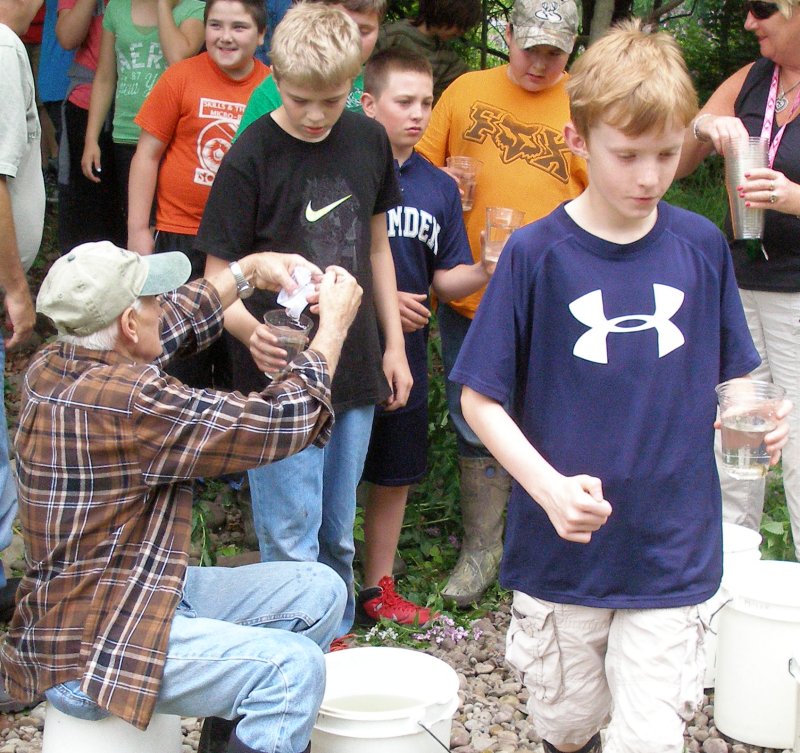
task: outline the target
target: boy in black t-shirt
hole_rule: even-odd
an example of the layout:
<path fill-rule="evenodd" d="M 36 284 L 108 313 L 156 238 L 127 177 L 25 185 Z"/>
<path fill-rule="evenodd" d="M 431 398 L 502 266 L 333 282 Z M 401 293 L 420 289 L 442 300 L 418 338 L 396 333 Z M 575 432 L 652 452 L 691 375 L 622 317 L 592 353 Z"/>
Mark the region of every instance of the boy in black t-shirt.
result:
<path fill-rule="evenodd" d="M 355 607 L 352 570 L 355 494 L 367 449 L 375 405 L 382 401 L 390 411 L 406 404 L 412 381 L 406 358 L 399 313 L 394 267 L 387 234 L 385 212 L 402 201 L 394 173 L 391 148 L 382 126 L 344 110 L 348 93 L 362 63 L 358 26 L 340 9 L 320 4 L 302 4 L 289 10 L 275 32 L 272 49 L 273 73 L 284 104 L 253 123 L 234 144 L 219 168 L 199 230 L 195 247 L 208 255 L 207 274 L 257 249 L 301 254 L 322 268 L 338 264 L 355 275 L 364 291 L 361 307 L 347 337 L 332 391 L 337 424 L 326 447 L 313 446 L 284 460 L 249 472 L 255 527 L 263 560 L 321 561 L 340 573 L 350 592 L 339 635 L 346 633 L 352 625 Z M 233 387 L 245 391 L 265 388 L 265 372 L 284 368 L 286 353 L 261 322 L 265 311 L 277 307 L 274 296 L 257 293 L 226 311 L 226 330 L 232 337 Z"/>

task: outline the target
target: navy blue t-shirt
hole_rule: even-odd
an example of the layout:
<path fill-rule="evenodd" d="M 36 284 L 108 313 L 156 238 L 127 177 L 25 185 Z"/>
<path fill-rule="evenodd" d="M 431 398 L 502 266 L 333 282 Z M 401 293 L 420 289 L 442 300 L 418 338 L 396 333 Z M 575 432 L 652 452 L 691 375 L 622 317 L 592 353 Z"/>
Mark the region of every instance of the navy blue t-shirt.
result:
<path fill-rule="evenodd" d="M 397 170 L 403 204 L 387 211 L 387 229 L 396 272 L 398 290 L 411 293 L 428 294 L 435 271 L 473 262 L 464 224 L 459 191 L 456 182 L 448 175 L 415 152 Z M 428 385 L 427 352 L 428 327 L 405 334 L 405 348 L 414 383 L 407 405 L 395 413 L 417 407 L 427 401 Z"/>
<path fill-rule="evenodd" d="M 598 238 L 578 227 L 562 206 L 545 218 L 512 234 L 463 346 L 451 378 L 496 401 L 513 405 L 510 413 L 530 442 L 559 472 L 569 476 L 584 473 L 598 477 L 614 512 L 588 545 L 561 540 L 543 510 L 515 482 L 510 500 L 501 575 L 501 585 L 550 601 L 611 608 L 663 608 L 696 604 L 716 593 L 721 577 L 721 498 L 714 456 L 715 385 L 729 378 L 745 375 L 760 363 L 744 319 L 726 239 L 707 219 L 661 202 L 655 227 L 639 241 L 621 246 Z"/>

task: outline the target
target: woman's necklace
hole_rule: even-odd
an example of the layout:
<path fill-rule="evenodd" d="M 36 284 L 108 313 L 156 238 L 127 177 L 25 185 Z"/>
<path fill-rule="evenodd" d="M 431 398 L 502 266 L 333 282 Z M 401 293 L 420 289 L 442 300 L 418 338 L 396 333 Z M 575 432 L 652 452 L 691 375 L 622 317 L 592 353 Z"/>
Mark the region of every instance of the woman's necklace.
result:
<path fill-rule="evenodd" d="M 800 80 L 799 80 L 788 89 L 782 90 L 779 94 L 776 100 L 775 105 L 775 112 L 781 112 L 787 107 L 788 103 L 787 95 L 800 85 Z"/>

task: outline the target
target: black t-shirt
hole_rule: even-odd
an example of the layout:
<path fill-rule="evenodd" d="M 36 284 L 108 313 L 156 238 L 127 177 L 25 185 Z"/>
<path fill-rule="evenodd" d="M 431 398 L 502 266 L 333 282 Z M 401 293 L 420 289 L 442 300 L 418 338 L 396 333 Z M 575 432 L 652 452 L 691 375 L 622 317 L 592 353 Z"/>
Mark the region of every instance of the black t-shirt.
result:
<path fill-rule="evenodd" d="M 793 215 L 766 209 L 763 242 L 769 261 L 760 253 L 748 255 L 746 243 L 736 241 L 731 243 L 737 281 L 739 288 L 775 292 L 800 292 L 800 220 Z M 751 135 L 760 136 L 775 63 L 766 58 L 760 58 L 750 69 L 734 105 L 735 115 L 740 118 Z M 773 164 L 774 169 L 784 174 L 793 182 L 800 182 L 800 119 L 794 119 L 787 125 Z M 726 222 L 728 237 L 732 236 L 729 217 Z M 777 123 L 773 123 L 772 140 L 779 129 Z"/>
<path fill-rule="evenodd" d="M 345 111 L 326 139 L 316 143 L 302 141 L 286 133 L 266 114 L 242 132 L 224 159 L 215 178 L 194 245 L 199 250 L 227 261 L 235 261 L 254 251 L 297 252 L 323 269 L 332 263 L 344 267 L 356 277 L 364 292 L 359 310 L 346 339 L 333 384 L 333 406 L 339 410 L 380 402 L 390 394 L 382 369 L 382 357 L 374 302 L 370 258 L 371 218 L 402 202 L 395 175 L 390 144 L 382 126 L 362 115 Z M 262 390 L 267 382 L 245 346 L 229 336 L 233 348 L 232 359 L 233 387 L 241 391 Z M 243 303 L 259 322 L 266 310 L 277 307 L 275 293 L 258 291 Z"/>

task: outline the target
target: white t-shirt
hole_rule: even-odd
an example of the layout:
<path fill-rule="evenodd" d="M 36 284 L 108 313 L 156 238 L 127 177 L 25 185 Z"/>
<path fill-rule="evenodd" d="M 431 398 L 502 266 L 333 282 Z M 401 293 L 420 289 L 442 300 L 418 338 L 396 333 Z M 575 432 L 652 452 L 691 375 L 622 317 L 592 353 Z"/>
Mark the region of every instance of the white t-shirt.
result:
<path fill-rule="evenodd" d="M 45 196 L 40 147 L 41 131 L 35 99 L 34 83 L 29 61 L 23 44 L 17 35 L 6 25 L 0 23 L 0 104 L 0 174 L 7 177 L 18 247 L 23 269 L 28 270 L 37 255 L 42 237 L 45 209 Z"/>

